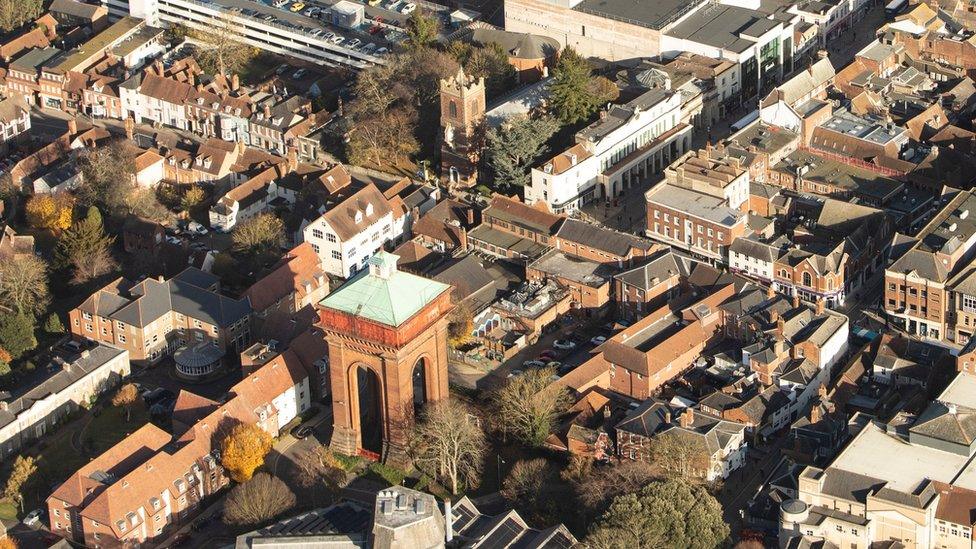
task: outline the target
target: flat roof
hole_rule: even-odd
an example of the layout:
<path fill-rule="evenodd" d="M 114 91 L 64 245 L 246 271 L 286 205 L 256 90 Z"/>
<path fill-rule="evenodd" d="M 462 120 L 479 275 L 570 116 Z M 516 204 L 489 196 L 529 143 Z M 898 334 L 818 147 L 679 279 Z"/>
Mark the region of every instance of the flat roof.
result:
<path fill-rule="evenodd" d="M 728 227 L 734 226 L 744 218 L 745 214 L 737 210 L 728 207 L 722 199 L 669 184 L 662 183 L 647 192 L 647 200 L 674 210 L 681 211 L 708 221 Z"/>
<path fill-rule="evenodd" d="M 744 52 L 756 42 L 750 38 L 757 38 L 781 25 L 780 21 L 766 18 L 763 13 L 740 7 L 711 4 L 704 7 L 668 31 L 667 35 L 676 38 L 685 39 L 738 53 Z"/>
<path fill-rule="evenodd" d="M 938 400 L 943 402 L 956 404 L 960 406 L 976 409 L 976 376 L 963 373 L 959 373 L 940 395 Z"/>
<path fill-rule="evenodd" d="M 840 188 L 847 189 L 858 195 L 872 197 L 880 202 L 885 200 L 902 189 L 904 185 L 898 181 L 867 169 L 832 160 L 816 154 L 797 150 L 793 152 L 773 168 L 782 169 L 795 174 L 798 167 L 806 165 L 808 170 L 803 174 L 803 179 L 827 182 Z"/>
<path fill-rule="evenodd" d="M 823 128 L 881 145 L 885 145 L 908 131 L 898 126 L 887 126 L 879 120 L 857 116 L 845 110 L 840 110 L 835 112 L 831 118 L 821 124 Z"/>
<path fill-rule="evenodd" d="M 592 287 L 599 287 L 609 282 L 612 277 L 613 273 L 611 268 L 599 263 L 580 258 L 569 256 L 557 250 L 553 249 L 528 266 L 529 268 L 538 270 L 548 274 L 565 278 Z"/>
<path fill-rule="evenodd" d="M 583 0 L 572 9 L 652 29 L 661 30 L 684 14 L 705 2 L 705 0 Z"/>
<path fill-rule="evenodd" d="M 886 482 L 889 488 L 908 493 L 913 493 L 927 479 L 950 483 L 962 471 L 970 456 L 956 454 L 917 444 L 911 444 L 896 436 L 886 433 L 878 425 L 870 423 L 861 432 L 834 461 L 829 467 L 870 477 Z"/>

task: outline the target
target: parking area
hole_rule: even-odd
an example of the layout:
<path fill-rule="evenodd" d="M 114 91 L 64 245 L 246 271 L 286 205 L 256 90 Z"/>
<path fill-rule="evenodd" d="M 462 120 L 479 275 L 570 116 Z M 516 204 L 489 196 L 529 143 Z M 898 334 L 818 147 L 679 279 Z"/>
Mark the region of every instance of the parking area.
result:
<path fill-rule="evenodd" d="M 603 324 L 575 321 L 564 323 L 560 329 L 541 335 L 535 343 L 526 346 L 509 359 L 488 370 L 481 370 L 479 374 L 474 368 L 463 368 L 463 365 L 455 364 L 455 379 L 458 383 L 463 379 L 467 381 L 466 385 L 483 389 L 487 389 L 530 369 L 550 366 L 556 369 L 556 375 L 562 377 L 591 358 L 595 349 L 621 327 L 612 323 Z"/>

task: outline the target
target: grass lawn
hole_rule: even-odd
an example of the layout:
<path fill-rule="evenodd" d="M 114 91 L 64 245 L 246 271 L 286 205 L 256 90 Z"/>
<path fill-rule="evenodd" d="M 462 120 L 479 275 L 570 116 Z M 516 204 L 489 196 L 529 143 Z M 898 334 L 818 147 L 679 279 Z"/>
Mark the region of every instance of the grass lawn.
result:
<path fill-rule="evenodd" d="M 148 422 L 148 414 L 145 406 L 141 402 L 132 406 L 130 418 L 127 422 L 125 409 L 109 405 L 105 406 L 99 416 L 93 419 L 92 423 L 84 431 L 82 440 L 85 448 L 91 456 L 99 455 L 113 446 L 127 436 L 131 434 Z"/>
<path fill-rule="evenodd" d="M 9 501 L 0 501 L 0 519 L 7 520 L 16 520 L 18 512 L 17 506 L 13 503 Z"/>

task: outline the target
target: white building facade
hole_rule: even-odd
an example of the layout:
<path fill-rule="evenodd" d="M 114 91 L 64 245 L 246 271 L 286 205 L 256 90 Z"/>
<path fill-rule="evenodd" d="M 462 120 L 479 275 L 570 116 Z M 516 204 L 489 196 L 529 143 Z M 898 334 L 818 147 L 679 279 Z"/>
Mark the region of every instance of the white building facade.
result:
<path fill-rule="evenodd" d="M 576 134 L 576 145 L 531 170 L 531 185 L 525 189 L 526 203 L 545 202 L 554 213 L 572 212 L 597 199 L 616 200 L 652 173 L 658 173 L 691 147 L 692 126 L 681 122 L 681 94 L 670 90 L 652 89 L 624 105 L 616 105 L 600 114 L 602 118 Z"/>

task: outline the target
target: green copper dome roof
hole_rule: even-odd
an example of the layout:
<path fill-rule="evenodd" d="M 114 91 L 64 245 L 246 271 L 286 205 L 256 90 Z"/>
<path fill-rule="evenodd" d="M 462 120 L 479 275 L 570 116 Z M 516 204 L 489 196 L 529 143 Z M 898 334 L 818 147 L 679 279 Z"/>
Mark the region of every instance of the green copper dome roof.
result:
<path fill-rule="evenodd" d="M 398 270 L 396 264 L 399 256 L 381 251 L 369 259 L 369 269 L 362 272 L 347 282 L 320 302 L 320 306 L 344 312 L 387 325 L 397 327 L 407 320 L 451 287 L 445 284 Z"/>

